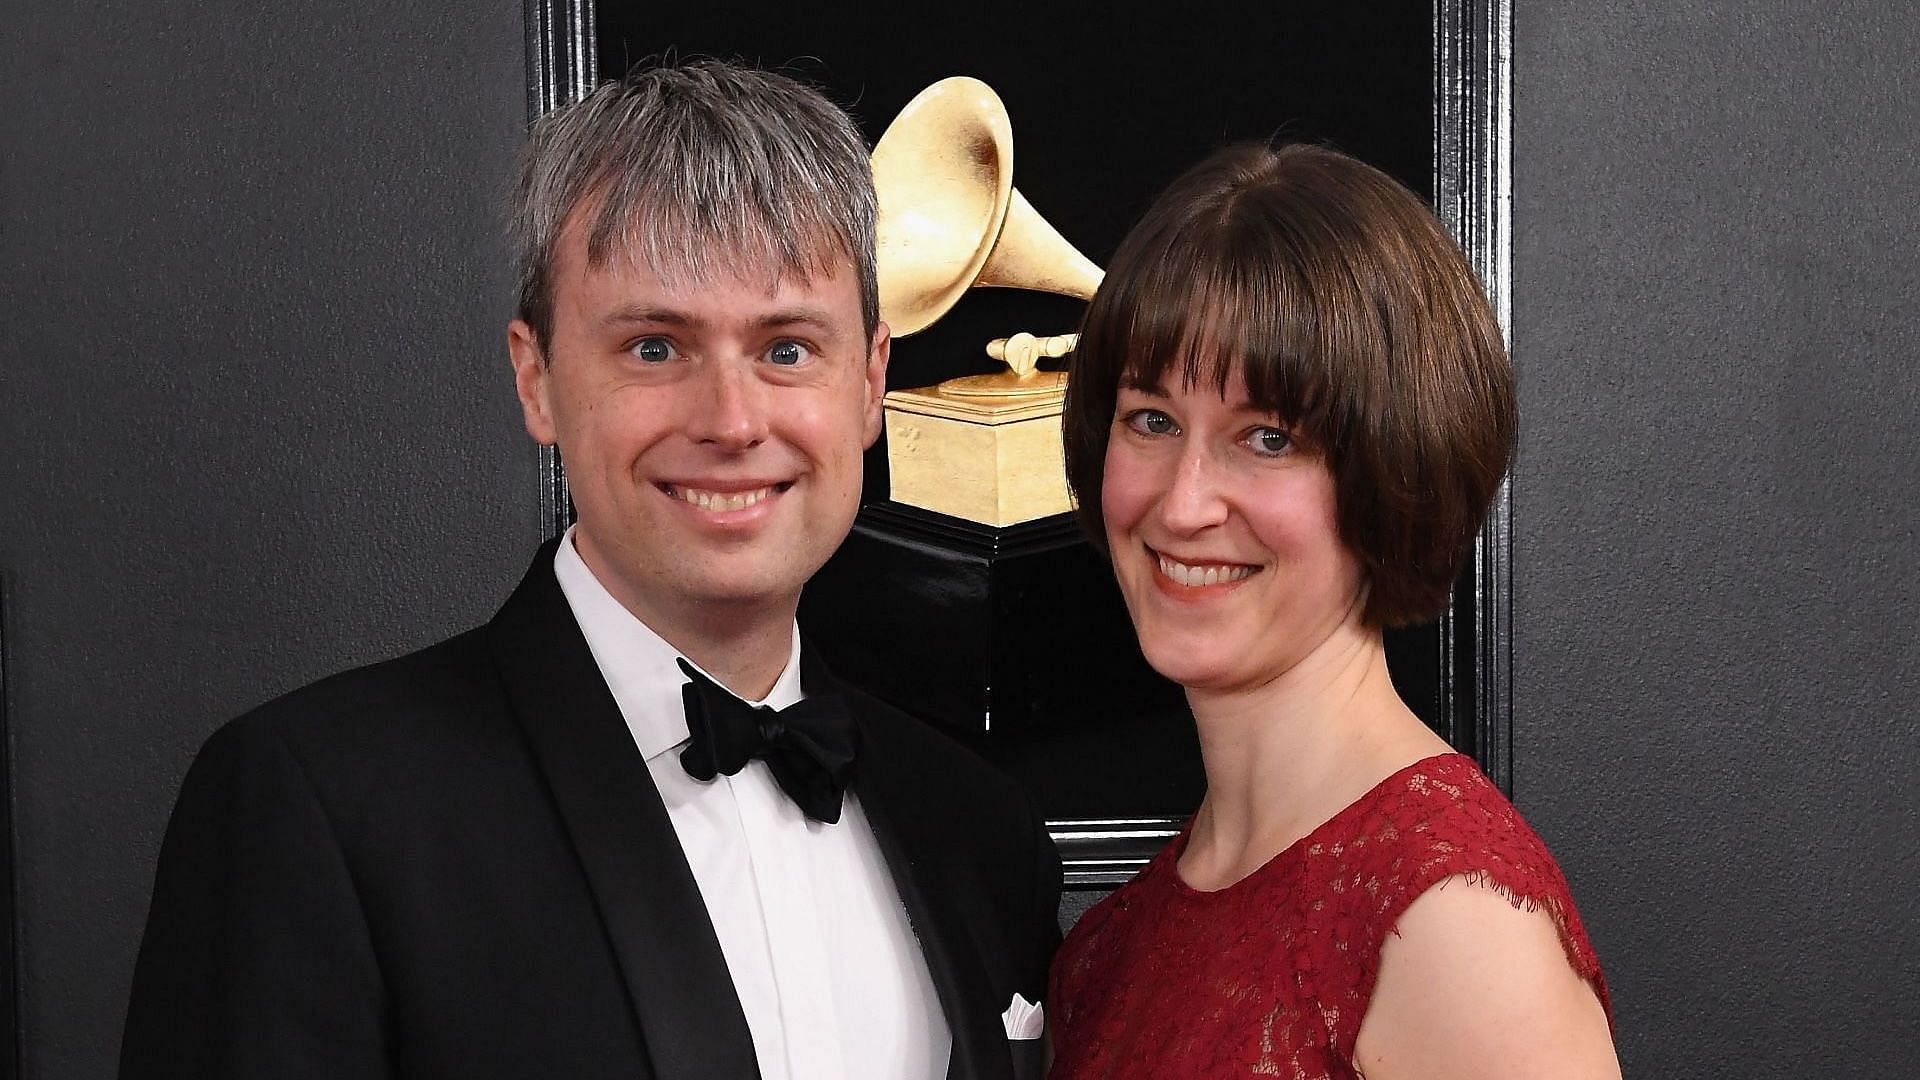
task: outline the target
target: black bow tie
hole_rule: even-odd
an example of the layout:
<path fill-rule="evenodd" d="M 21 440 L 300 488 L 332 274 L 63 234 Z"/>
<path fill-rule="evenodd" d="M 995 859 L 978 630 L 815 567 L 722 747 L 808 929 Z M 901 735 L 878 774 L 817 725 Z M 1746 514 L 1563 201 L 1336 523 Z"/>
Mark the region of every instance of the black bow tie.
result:
<path fill-rule="evenodd" d="M 839 694 L 808 697 L 782 710 L 751 705 L 711 681 L 682 659 L 677 661 L 689 681 L 682 689 L 690 740 L 680 759 L 689 776 L 707 782 L 719 774 L 733 775 L 756 757 L 765 760 L 781 789 L 808 817 L 827 823 L 837 823 L 859 747 L 859 732 Z"/>

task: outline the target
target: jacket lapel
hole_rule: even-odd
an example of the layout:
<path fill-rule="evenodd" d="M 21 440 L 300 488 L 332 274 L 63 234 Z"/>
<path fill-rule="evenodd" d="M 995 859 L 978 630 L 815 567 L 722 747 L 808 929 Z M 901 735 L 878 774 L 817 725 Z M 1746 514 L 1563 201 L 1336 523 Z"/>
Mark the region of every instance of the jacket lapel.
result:
<path fill-rule="evenodd" d="M 542 546 L 530 571 L 489 627 L 492 648 L 516 714 L 572 839 L 626 984 L 655 1076 L 663 1080 L 758 1077 L 750 1033 L 707 911 L 664 806 L 552 572 L 555 541 Z"/>
<path fill-rule="evenodd" d="M 940 839 L 924 835 L 915 784 L 919 763 L 910 743 L 898 737 L 888 718 L 871 713 L 866 696 L 849 692 L 846 699 L 862 734 L 861 759 L 853 783 L 921 947 L 953 1038 L 948 1076 L 954 1080 L 1012 1080 L 1012 1065 L 1000 1016 L 993 1011 L 994 993 L 974 935 L 956 898 L 955 889 L 964 885 L 948 878 Z M 809 695 L 844 689 L 809 649 L 802 649 L 803 684 Z"/>

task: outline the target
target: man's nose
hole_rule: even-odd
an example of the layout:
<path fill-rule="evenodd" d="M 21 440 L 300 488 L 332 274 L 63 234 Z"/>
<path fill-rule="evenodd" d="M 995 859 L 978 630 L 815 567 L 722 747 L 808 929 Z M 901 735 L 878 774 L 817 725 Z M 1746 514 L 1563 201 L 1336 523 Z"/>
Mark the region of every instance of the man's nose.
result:
<path fill-rule="evenodd" d="M 768 434 L 768 403 L 765 399 L 765 387 L 754 376 L 749 362 L 728 359 L 704 364 L 698 376 L 701 392 L 697 395 L 688 424 L 688 433 L 695 441 L 735 450 L 750 448 L 764 441 Z"/>
<path fill-rule="evenodd" d="M 1228 504 L 1222 485 L 1221 465 L 1196 441 L 1189 440 L 1174 464 L 1168 487 L 1160 503 L 1160 514 L 1163 526 L 1177 534 L 1188 535 L 1222 523 L 1227 518 Z"/>

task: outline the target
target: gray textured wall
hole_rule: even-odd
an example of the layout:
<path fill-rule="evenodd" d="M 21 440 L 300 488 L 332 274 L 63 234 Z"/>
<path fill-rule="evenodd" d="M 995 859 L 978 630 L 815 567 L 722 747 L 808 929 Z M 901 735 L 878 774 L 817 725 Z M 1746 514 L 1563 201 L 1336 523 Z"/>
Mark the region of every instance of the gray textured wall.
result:
<path fill-rule="evenodd" d="M 160 830 L 190 755 L 212 727 L 251 704 L 339 667 L 404 650 L 484 618 L 522 569 L 538 536 L 535 453 L 517 426 L 502 342 L 510 306 L 494 207 L 524 124 L 525 79 L 519 2 L 259 4 L 215 0 L 194 4 L 8 5 L 0 55 L 0 271 L 0 575 L 4 575 L 5 695 L 13 761 L 25 1077 L 109 1077 Z"/>
<path fill-rule="evenodd" d="M 1516 0 L 1514 339 L 1524 428 L 1515 476 L 1517 798 L 1568 870 L 1617 996 L 1620 1045 L 1629 1076 L 1913 1076 L 1920 1045 L 1920 827 L 1915 805 L 1920 513 L 1920 320 L 1915 301 L 1920 223 L 1920 13 L 1892 1 L 1713 4 Z"/>

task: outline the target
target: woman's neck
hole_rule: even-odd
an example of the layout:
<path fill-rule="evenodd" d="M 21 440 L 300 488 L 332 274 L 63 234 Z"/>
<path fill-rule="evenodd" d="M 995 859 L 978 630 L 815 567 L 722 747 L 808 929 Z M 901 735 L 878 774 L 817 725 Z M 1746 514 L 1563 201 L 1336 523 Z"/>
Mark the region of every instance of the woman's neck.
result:
<path fill-rule="evenodd" d="M 1188 688 L 1188 699 L 1196 719 L 1208 789 L 1180 864 L 1182 876 L 1197 888 L 1223 888 L 1259 867 L 1399 768 L 1447 748 L 1401 701 L 1390 680 L 1381 633 L 1352 622 L 1343 625 L 1298 663 L 1265 684 L 1222 691 Z"/>

